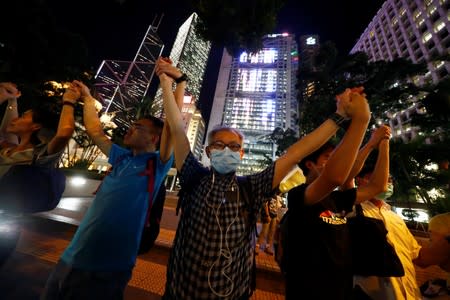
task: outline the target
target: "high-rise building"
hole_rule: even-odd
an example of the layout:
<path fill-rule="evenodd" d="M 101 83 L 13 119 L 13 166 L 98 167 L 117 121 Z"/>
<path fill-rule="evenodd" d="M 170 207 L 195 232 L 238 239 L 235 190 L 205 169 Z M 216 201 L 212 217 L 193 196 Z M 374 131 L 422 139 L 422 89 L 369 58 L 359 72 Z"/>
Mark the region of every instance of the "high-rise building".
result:
<path fill-rule="evenodd" d="M 149 27 L 133 60 L 103 60 L 95 76 L 96 81 L 95 86 L 98 97 L 103 105 L 102 112 L 114 116 L 114 123 L 123 128 L 128 128 L 131 122 L 136 118 L 136 114 L 138 107 L 142 102 L 147 92 L 153 77 L 156 61 L 161 54 L 163 50 L 164 45 L 157 33 L 161 18 L 155 18 Z"/>
<path fill-rule="evenodd" d="M 198 14 L 193 13 L 182 25 L 179 29 L 177 35 L 170 53 L 170 57 L 173 62 L 182 72 L 186 73 L 189 79 L 186 89 L 186 93 L 192 96 L 195 101 L 199 100 L 201 90 L 204 78 L 204 75 L 211 47 L 211 43 L 202 39 L 197 32 L 195 27 L 199 20 Z M 156 93 L 154 104 L 155 111 L 162 115 L 162 90 L 159 88 Z"/>
<path fill-rule="evenodd" d="M 224 50 L 221 62 L 217 84 L 207 132 L 209 133 L 215 126 L 222 125 L 237 128 L 245 134 L 244 147 L 246 152 L 242 163 L 237 170 L 238 174 L 247 174 L 261 170 L 264 166 L 264 162 L 275 159 L 276 145 L 265 138 L 278 127 L 284 130 L 289 128 L 298 133 L 298 106 L 296 96 L 296 74 L 298 66 L 298 60 L 297 45 L 293 34 L 284 33 L 266 35 L 263 39 L 263 49 L 257 53 L 251 54 L 245 52 L 236 57 L 232 57 Z M 208 161 L 204 158 L 204 164 Z"/>
<path fill-rule="evenodd" d="M 372 62 L 380 60 L 391 61 L 396 58 L 401 57 L 410 59 L 414 63 L 426 63 L 429 71 L 422 77 L 413 78 L 416 84 L 431 82 L 436 83 L 450 74 L 450 63 L 446 60 L 438 61 L 434 58 L 450 54 L 450 27 L 449 16 L 450 0 L 386 0 L 352 49 L 350 53 L 365 52 Z M 388 115 L 390 125 L 393 131 L 393 136 L 401 138 L 404 142 L 408 142 L 418 134 L 419 128 L 411 125 L 411 117 L 416 113 L 423 113 L 423 109 L 414 101 L 410 106 L 400 111 Z"/>
<path fill-rule="evenodd" d="M 197 159 L 201 158 L 203 147 L 203 140 L 205 132 L 205 122 L 199 110 L 196 106 L 194 97 L 189 96 L 185 96 L 183 102 L 182 113 L 185 124 L 185 129 L 190 145 L 193 154 Z"/>
<path fill-rule="evenodd" d="M 422 80 L 437 82 L 450 74 L 450 63 L 442 61 L 438 62 L 432 60 L 433 57 L 448 54 L 450 50 L 450 27 L 449 16 L 450 0 L 387 0 L 382 6 L 352 49 L 350 53 L 354 53 L 360 51 L 367 53 L 371 61 L 384 60 L 390 61 L 398 57 L 408 58 L 414 63 L 427 62 L 429 71 Z"/>

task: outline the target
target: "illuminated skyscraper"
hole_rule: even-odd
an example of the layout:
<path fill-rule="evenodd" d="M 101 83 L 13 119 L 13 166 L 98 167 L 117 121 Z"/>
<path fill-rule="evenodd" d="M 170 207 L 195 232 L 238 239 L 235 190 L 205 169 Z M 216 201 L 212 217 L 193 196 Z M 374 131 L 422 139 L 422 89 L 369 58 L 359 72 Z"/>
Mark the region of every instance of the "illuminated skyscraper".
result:
<path fill-rule="evenodd" d="M 243 162 L 237 171 L 241 174 L 248 174 L 262 169 L 267 159 L 275 159 L 276 145 L 264 138 L 278 127 L 284 130 L 289 128 L 298 133 L 298 106 L 296 96 L 296 74 L 298 66 L 298 59 L 297 46 L 294 35 L 284 33 L 267 35 L 263 40 L 263 49 L 255 54 L 243 53 L 237 57 L 231 57 L 224 49 L 208 127 L 208 133 L 218 125 L 230 126 L 241 130 L 245 136 L 244 147 L 246 152 Z"/>
<path fill-rule="evenodd" d="M 187 74 L 189 79 L 186 89 L 186 94 L 191 95 L 195 102 L 199 100 L 200 92 L 203 83 L 205 71 L 211 47 L 211 43 L 203 40 L 196 31 L 195 27 L 198 22 L 199 18 L 197 14 L 193 13 L 182 25 L 179 29 L 174 43 L 170 53 L 170 57 L 175 65 L 183 72 Z M 160 88 L 157 91 L 153 105 L 156 111 L 160 114 L 162 113 L 162 92 Z"/>
<path fill-rule="evenodd" d="M 190 96 L 185 96 L 183 102 L 182 113 L 185 124 L 185 129 L 193 155 L 200 160 L 202 154 L 203 146 L 203 140 L 205 132 L 205 122 L 200 112 L 197 108 L 194 99 Z"/>
<path fill-rule="evenodd" d="M 135 56 L 132 61 L 122 60 L 104 60 L 101 64 L 95 77 L 96 81 L 95 85 L 98 97 L 103 105 L 102 112 L 114 115 L 114 123 L 118 126 L 124 128 L 129 127 L 130 122 L 135 119 L 138 106 L 142 101 L 148 89 L 153 76 L 156 61 L 162 52 L 164 45 L 157 33 L 158 27 L 161 21 L 155 18 L 149 27 Z"/>

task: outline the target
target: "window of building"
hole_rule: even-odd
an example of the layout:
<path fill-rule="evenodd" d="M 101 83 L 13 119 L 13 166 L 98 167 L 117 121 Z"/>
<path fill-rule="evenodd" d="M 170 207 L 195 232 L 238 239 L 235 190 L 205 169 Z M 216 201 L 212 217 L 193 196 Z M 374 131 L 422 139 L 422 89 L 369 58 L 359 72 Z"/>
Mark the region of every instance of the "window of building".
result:
<path fill-rule="evenodd" d="M 431 16 L 435 13 L 437 9 L 436 6 L 432 6 L 428 8 L 427 11 L 428 15 Z"/>
<path fill-rule="evenodd" d="M 422 40 L 423 43 L 425 43 L 431 39 L 432 38 L 432 34 L 428 32 L 424 34 Z"/>
<path fill-rule="evenodd" d="M 445 24 L 444 21 L 440 20 L 442 21 L 436 22 L 438 23 L 434 25 L 434 32 L 436 32 L 436 33 L 440 31 L 441 29 L 445 28 Z"/>

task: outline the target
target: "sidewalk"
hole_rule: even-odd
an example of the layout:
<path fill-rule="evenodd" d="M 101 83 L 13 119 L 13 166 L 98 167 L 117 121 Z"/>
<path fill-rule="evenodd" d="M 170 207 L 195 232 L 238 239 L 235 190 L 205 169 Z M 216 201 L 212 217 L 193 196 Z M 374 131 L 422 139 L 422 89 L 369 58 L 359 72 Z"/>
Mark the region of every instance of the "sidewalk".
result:
<path fill-rule="evenodd" d="M 55 221 L 78 226 L 94 197 L 64 197 L 61 201 L 57 208 L 51 211 L 37 214 L 35 215 L 37 216 Z M 175 213 L 175 208 L 166 205 L 163 212 L 160 233 L 155 243 L 159 247 L 169 250 L 172 246 L 175 235 L 176 228 L 178 223 L 178 218 Z M 273 255 L 267 255 L 264 251 L 260 251 L 259 255 L 256 256 L 257 269 L 262 271 L 279 273 L 281 277 L 280 270 L 275 260 Z M 170 194 L 166 200 L 169 204 L 176 203 Z"/>

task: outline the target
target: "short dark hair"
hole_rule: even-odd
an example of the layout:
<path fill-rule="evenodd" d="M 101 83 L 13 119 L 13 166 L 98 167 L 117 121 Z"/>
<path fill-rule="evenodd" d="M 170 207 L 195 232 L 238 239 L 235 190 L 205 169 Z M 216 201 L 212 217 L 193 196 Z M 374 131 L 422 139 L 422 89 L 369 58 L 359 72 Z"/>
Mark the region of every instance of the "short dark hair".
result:
<path fill-rule="evenodd" d="M 304 176 L 308 175 L 309 171 L 309 170 L 306 166 L 306 162 L 309 161 L 316 163 L 320 155 L 326 151 L 332 149 L 336 148 L 335 147 L 334 143 L 328 141 L 317 150 L 312 153 L 301 160 L 299 164 L 297 165 L 302 169 Z"/>
<path fill-rule="evenodd" d="M 41 125 L 41 130 L 36 131 L 32 133 L 31 140 L 32 145 L 37 145 L 42 142 L 39 137 L 39 133 L 44 130 L 47 132 L 51 132 L 53 136 L 57 129 L 59 121 L 59 115 L 55 112 L 51 110 L 46 107 L 39 107 L 37 106 L 32 108 L 32 122 Z"/>
<path fill-rule="evenodd" d="M 159 118 L 152 115 L 144 115 L 139 118 L 140 119 L 146 119 L 152 122 L 153 126 L 154 126 L 158 133 L 158 135 L 161 135 L 164 124 L 164 121 Z"/>
<path fill-rule="evenodd" d="M 375 169 L 376 159 L 378 156 L 378 151 L 379 150 L 375 149 L 373 151 L 366 160 L 364 165 L 361 170 L 356 176 L 361 178 L 369 174 L 373 173 L 374 169 Z"/>

